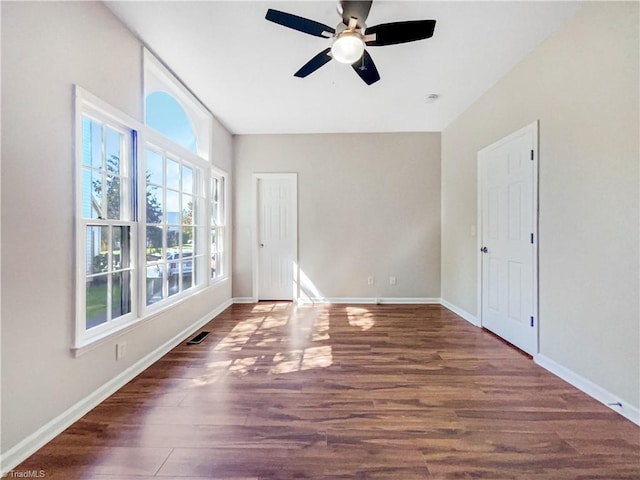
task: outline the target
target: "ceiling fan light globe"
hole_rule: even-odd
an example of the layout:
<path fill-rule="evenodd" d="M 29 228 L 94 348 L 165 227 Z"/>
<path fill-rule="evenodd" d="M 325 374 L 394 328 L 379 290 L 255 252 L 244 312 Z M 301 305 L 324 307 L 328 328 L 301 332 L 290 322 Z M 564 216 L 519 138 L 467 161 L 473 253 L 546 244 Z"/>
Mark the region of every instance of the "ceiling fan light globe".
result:
<path fill-rule="evenodd" d="M 347 64 L 352 64 L 362 57 L 365 46 L 361 36 L 354 32 L 350 32 L 346 31 L 336 37 L 331 48 L 331 54 L 336 61 Z"/>

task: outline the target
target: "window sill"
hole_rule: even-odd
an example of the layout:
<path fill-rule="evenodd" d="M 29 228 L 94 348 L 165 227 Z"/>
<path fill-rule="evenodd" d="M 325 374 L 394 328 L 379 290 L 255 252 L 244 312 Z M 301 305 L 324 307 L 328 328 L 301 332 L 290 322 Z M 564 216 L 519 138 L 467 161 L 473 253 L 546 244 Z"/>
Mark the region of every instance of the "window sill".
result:
<path fill-rule="evenodd" d="M 75 358 L 79 357 L 101 346 L 102 346 L 152 320 L 158 316 L 169 311 L 188 300 L 209 291 L 214 288 L 218 288 L 230 280 L 228 275 L 212 282 L 208 285 L 195 290 L 192 294 L 179 298 L 172 302 L 169 302 L 149 312 L 144 316 L 136 319 L 115 329 L 89 339 L 70 348 L 71 355 Z"/>

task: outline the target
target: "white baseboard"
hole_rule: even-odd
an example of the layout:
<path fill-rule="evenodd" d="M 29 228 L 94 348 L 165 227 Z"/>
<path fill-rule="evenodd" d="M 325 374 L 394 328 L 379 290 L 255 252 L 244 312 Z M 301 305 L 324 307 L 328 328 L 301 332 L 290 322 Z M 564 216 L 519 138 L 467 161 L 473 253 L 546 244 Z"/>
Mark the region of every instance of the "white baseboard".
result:
<path fill-rule="evenodd" d="M 538 354 L 534 356 L 534 362 L 565 381 L 613 410 L 634 423 L 640 426 L 640 410 L 621 399 L 600 386 L 585 378 L 542 354 Z"/>
<path fill-rule="evenodd" d="M 302 297 L 297 300 L 298 303 L 305 304 L 399 304 L 440 304 L 440 299 L 436 298 L 408 297 L 401 297 L 397 298 L 391 297 L 324 297 L 302 298 Z"/>
<path fill-rule="evenodd" d="M 196 322 L 185 329 L 87 396 L 40 428 L 10 449 L 0 455 L 0 470 L 3 475 L 18 465 L 107 398 L 146 369 L 180 343 L 231 305 L 234 302 L 230 299 L 205 315 Z"/>
<path fill-rule="evenodd" d="M 605 389 L 560 364 L 541 354 L 534 355 L 534 362 L 565 381 L 613 410 L 636 424 L 640 426 L 640 410 L 621 399 Z M 441 298 L 440 304 L 454 313 L 476 326 L 481 327 L 480 322 L 477 317 Z"/>
<path fill-rule="evenodd" d="M 480 323 L 477 317 L 462 309 L 452 304 L 444 299 L 440 299 L 440 304 L 454 313 L 467 321 L 472 324 L 479 327 Z"/>
<path fill-rule="evenodd" d="M 379 303 L 384 304 L 440 304 L 440 299 L 438 298 L 411 297 L 392 298 L 382 297 L 384 298 L 379 299 Z"/>
<path fill-rule="evenodd" d="M 252 297 L 234 297 L 232 300 L 234 304 L 248 304 L 257 303 L 258 300 Z"/>

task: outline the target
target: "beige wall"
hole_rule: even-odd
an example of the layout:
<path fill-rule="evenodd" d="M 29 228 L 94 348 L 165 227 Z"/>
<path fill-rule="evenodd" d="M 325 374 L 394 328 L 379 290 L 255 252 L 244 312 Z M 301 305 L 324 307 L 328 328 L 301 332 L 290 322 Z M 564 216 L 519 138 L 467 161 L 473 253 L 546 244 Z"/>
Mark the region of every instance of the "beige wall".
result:
<path fill-rule="evenodd" d="M 640 404 L 639 265 L 639 92 L 638 3 L 588 2 L 576 16 L 532 53 L 443 132 L 442 137 L 442 298 L 476 315 L 477 289 L 476 279 L 477 245 L 469 230 L 476 222 L 476 154 L 481 148 L 538 119 L 540 123 L 539 250 L 540 293 L 540 353 L 639 408 Z"/>
<path fill-rule="evenodd" d="M 77 358 L 73 358 L 70 351 L 74 321 L 74 137 L 73 84 L 78 84 L 133 117 L 141 120 L 141 44 L 100 2 L 2 2 L 2 306 L 2 453 L 9 449 L 230 298 L 230 282 L 211 288 L 167 311 L 119 338 L 127 342 L 127 357 L 115 362 L 115 339 Z M 222 168 L 230 169 L 232 137 L 217 123 L 214 132 L 216 141 L 215 160 Z"/>
<path fill-rule="evenodd" d="M 298 172 L 299 263 L 302 270 L 325 298 L 440 298 L 440 134 L 436 133 L 401 134 L 256 135 L 234 136 L 234 264 L 233 297 L 252 297 L 252 172 Z M 397 286 L 389 285 L 389 276 L 397 276 Z M 368 275 L 375 275 L 375 285 L 367 285 Z"/>

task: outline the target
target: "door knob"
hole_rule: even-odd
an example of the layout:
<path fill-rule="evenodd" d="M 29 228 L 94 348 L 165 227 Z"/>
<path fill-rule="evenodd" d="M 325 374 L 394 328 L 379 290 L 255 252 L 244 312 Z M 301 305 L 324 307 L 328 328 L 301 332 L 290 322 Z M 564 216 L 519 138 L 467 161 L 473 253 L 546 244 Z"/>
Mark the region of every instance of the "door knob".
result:
<path fill-rule="evenodd" d="M 487 253 L 488 251 L 487 247 L 485 246 L 481 248 L 480 251 L 484 253 Z"/>
<path fill-rule="evenodd" d="M 262 243 L 260 243 L 260 247 L 263 248 L 264 246 L 264 244 Z"/>

